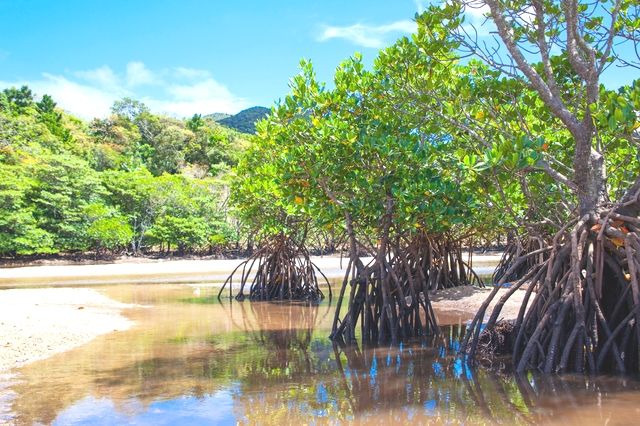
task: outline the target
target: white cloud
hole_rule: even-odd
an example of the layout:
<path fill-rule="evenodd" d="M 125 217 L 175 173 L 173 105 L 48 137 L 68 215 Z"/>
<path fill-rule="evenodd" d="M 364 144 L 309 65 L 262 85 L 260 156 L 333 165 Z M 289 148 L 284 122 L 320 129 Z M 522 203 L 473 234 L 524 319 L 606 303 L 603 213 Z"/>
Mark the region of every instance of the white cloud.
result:
<path fill-rule="evenodd" d="M 132 87 L 143 85 L 151 85 L 160 83 L 159 79 L 146 67 L 144 63 L 140 62 L 128 62 L 126 69 L 126 76 L 127 84 Z"/>
<path fill-rule="evenodd" d="M 167 91 L 173 95 L 177 100 L 200 100 L 210 98 L 230 97 L 232 96 L 226 87 L 217 82 L 211 78 L 207 78 L 206 80 L 201 81 L 188 85 L 174 85 L 167 88 Z"/>
<path fill-rule="evenodd" d="M 484 0 L 464 0 L 466 17 L 468 22 L 463 25 L 463 30 L 470 34 L 475 34 L 480 37 L 488 36 L 495 31 L 495 25 L 490 16 L 490 9 Z M 530 5 L 524 8 L 521 12 L 517 14 L 518 22 L 525 25 L 531 25 L 535 19 L 535 9 Z"/>
<path fill-rule="evenodd" d="M 166 87 L 166 92 L 171 95 L 171 100 L 145 99 L 145 102 L 153 109 L 177 116 L 187 116 L 199 113 L 219 112 L 236 111 L 249 105 L 246 100 L 235 97 L 226 87 L 210 77 L 203 79 L 199 79 L 189 84 L 174 84 Z M 201 76 L 205 75 L 203 71 L 199 71 Z"/>
<path fill-rule="evenodd" d="M 490 9 L 484 0 L 469 0 L 465 1 L 465 13 L 475 22 L 480 23 L 485 21 L 488 16 L 490 16 Z M 517 15 L 524 23 L 531 24 L 535 18 L 535 10 L 532 5 L 528 5 L 519 13 Z"/>
<path fill-rule="evenodd" d="M 203 79 L 211 77 L 210 71 L 197 69 L 182 67 L 178 67 L 174 69 L 174 71 L 176 76 L 191 80 Z"/>
<path fill-rule="evenodd" d="M 520 20 L 521 18 L 524 23 L 531 25 L 534 23 L 536 17 L 535 13 L 535 9 L 533 6 L 529 5 L 519 14 Z"/>
<path fill-rule="evenodd" d="M 189 117 L 195 114 L 206 114 L 216 112 L 236 113 L 241 110 L 246 108 L 250 105 L 243 101 L 238 102 L 237 100 L 229 99 L 203 99 L 187 101 L 164 100 L 143 98 L 143 102 L 150 107 L 152 111 L 155 111 L 172 116 L 181 117 Z"/>
<path fill-rule="evenodd" d="M 71 72 L 67 75 L 56 75 L 49 73 L 43 73 L 41 78 L 27 81 L 0 81 L 0 89 L 13 86 L 28 85 L 38 97 L 47 94 L 51 95 L 60 107 L 82 118 L 89 119 L 108 116 L 114 101 L 126 96 L 142 100 L 155 112 L 181 117 L 191 116 L 196 113 L 207 114 L 215 112 L 235 113 L 251 104 L 248 101 L 235 95 L 225 86 L 214 79 L 209 71 L 181 67 L 169 69 L 151 70 L 142 62 L 130 62 L 122 73 L 114 72 L 108 65 L 91 70 Z M 139 92 L 145 85 L 147 90 Z"/>
<path fill-rule="evenodd" d="M 18 81 L 10 82 L 0 81 L 0 88 L 16 86 L 28 85 L 37 96 L 41 96 L 45 94 L 51 95 L 61 108 L 74 113 L 81 117 L 88 119 L 95 117 L 102 117 L 108 115 L 111 106 L 118 97 L 101 88 L 91 86 L 69 80 L 66 77 L 43 73 L 42 78 L 37 80 L 27 81 Z"/>
<path fill-rule="evenodd" d="M 101 88 L 113 90 L 119 88 L 121 84 L 119 79 L 110 67 L 105 65 L 95 69 L 75 72 L 74 75 L 90 84 Z"/>
<path fill-rule="evenodd" d="M 414 21 L 408 20 L 402 20 L 387 24 L 376 26 L 365 25 L 360 23 L 342 27 L 336 26 L 325 26 L 322 32 L 318 38 L 319 41 L 324 41 L 336 38 L 342 38 L 362 47 L 375 48 L 381 48 L 389 41 L 387 36 L 391 34 L 404 33 L 413 33 L 416 29 L 416 25 Z"/>
<path fill-rule="evenodd" d="M 484 0 L 464 0 L 463 2 L 465 7 L 464 12 L 467 18 L 465 23 L 461 27 L 461 31 L 471 37 L 484 37 L 489 36 L 491 32 L 495 28 L 492 22 L 487 17 L 490 13 L 490 9 Z"/>

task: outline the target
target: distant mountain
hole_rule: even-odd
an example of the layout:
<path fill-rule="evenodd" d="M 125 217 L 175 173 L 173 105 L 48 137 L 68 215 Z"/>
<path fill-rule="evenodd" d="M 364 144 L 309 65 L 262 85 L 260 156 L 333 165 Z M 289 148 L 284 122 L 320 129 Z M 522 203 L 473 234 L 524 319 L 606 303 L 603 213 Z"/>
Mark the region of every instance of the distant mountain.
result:
<path fill-rule="evenodd" d="M 231 117 L 231 114 L 223 113 L 213 113 L 202 117 L 205 118 L 209 118 L 215 121 L 219 121 L 226 118 Z"/>
<path fill-rule="evenodd" d="M 222 125 L 236 130 L 240 132 L 253 134 L 256 130 L 255 123 L 269 114 L 270 110 L 271 109 L 259 106 L 255 106 L 244 110 L 235 115 L 219 119 L 213 119 Z M 213 114 L 210 116 L 219 115 L 221 114 Z"/>

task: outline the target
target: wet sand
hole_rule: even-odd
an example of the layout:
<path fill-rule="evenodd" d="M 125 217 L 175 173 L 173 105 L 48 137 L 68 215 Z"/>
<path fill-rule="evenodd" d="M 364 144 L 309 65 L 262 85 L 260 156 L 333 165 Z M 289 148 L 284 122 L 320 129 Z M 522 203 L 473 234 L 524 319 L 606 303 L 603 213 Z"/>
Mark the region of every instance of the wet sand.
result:
<path fill-rule="evenodd" d="M 113 300 L 92 289 L 50 288 L 48 289 L 0 290 L 0 367 L 0 371 L 12 369 L 34 361 L 46 358 L 82 345 L 100 335 L 115 331 L 124 331 L 133 323 L 122 315 L 122 311 L 130 306 Z"/>
<path fill-rule="evenodd" d="M 432 305 L 436 311 L 446 312 L 448 316 L 457 313 L 462 317 L 467 318 L 472 318 L 479 309 L 493 288 L 480 288 L 468 286 L 461 286 L 429 293 L 430 298 Z M 513 320 L 517 318 L 522 303 L 526 292 L 525 290 L 517 290 L 507 301 L 503 307 L 498 318 L 506 320 Z M 498 302 L 503 294 L 509 290 L 505 288 L 499 290 L 497 295 L 493 299 L 485 315 L 485 321 L 489 318 L 494 307 Z M 529 302 L 533 299 L 533 295 Z"/>
<path fill-rule="evenodd" d="M 0 304 L 3 308 L 0 312 L 0 371 L 9 370 L 37 360 L 44 359 L 87 343 L 99 335 L 128 329 L 133 323 L 122 315 L 123 310 L 135 306 L 117 302 L 92 289 L 82 288 L 49 288 L 45 289 L 22 289 L 0 290 Z M 490 290 L 470 287 L 459 287 L 431 293 L 430 298 L 436 311 L 443 322 L 449 322 L 454 317 L 465 320 L 471 318 L 486 298 Z M 525 291 L 517 291 L 505 305 L 500 318 L 509 319 L 516 319 Z M 499 295 L 494 300 L 488 314 L 499 298 Z"/>
<path fill-rule="evenodd" d="M 74 265 L 36 266 L 0 269 L 0 288 L 14 288 L 0 291 L 0 371 L 12 369 L 33 361 L 46 358 L 84 344 L 100 335 L 129 328 L 132 322 L 123 316 L 122 311 L 132 306 L 117 302 L 92 289 L 86 288 L 27 288 L 37 286 L 54 286 L 120 283 L 212 283 L 219 283 L 243 260 L 166 260 L 154 262 L 140 262 L 90 265 Z M 490 290 L 467 287 L 460 287 L 436 292 L 430 296 L 435 309 L 448 317 L 455 316 L 465 319 L 472 317 L 485 299 Z M 314 261 L 330 279 L 341 277 L 348 262 L 337 257 L 316 257 Z M 518 290 L 503 308 L 502 317 L 511 320 L 517 316 L 524 293 Z M 499 257 L 495 255 L 476 255 L 473 263 L 489 268 Z"/>
<path fill-rule="evenodd" d="M 241 263 L 244 259 L 234 259 L 224 260 L 212 259 L 188 260 L 184 259 L 176 260 L 169 259 L 140 261 L 135 259 L 108 264 L 56 265 L 32 266 L 9 268 L 0 268 L 0 287 L 8 288 L 34 286 L 71 285 L 89 285 L 119 283 L 166 283 L 223 282 L 231 271 Z M 338 256 L 318 256 L 311 259 L 328 278 L 341 278 L 349 260 Z M 473 258 L 473 264 L 479 274 L 491 274 L 494 265 L 499 261 L 500 254 L 476 254 Z M 365 262 L 370 259 L 362 258 Z"/>

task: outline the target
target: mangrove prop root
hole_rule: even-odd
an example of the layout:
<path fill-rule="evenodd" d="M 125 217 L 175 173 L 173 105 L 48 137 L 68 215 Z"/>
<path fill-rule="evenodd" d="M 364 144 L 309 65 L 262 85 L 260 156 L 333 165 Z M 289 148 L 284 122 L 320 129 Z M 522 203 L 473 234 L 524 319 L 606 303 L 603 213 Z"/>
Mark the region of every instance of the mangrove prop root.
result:
<path fill-rule="evenodd" d="M 478 344 L 479 348 L 478 355 L 489 354 L 493 356 L 497 356 L 511 353 L 512 342 L 511 342 L 513 331 L 513 324 L 507 321 L 498 321 L 496 325 L 486 332 L 481 333 Z"/>
<path fill-rule="evenodd" d="M 396 243 L 394 249 L 398 254 L 406 256 L 411 274 L 426 279 L 426 288 L 431 291 L 466 285 L 473 285 L 484 288 L 483 280 L 474 272 L 469 263 L 464 261 L 462 242 L 446 236 L 433 237 L 425 233 L 421 233 L 416 236 Z"/>
<path fill-rule="evenodd" d="M 544 262 L 548 257 L 549 250 L 545 249 L 549 246 L 542 237 L 537 237 L 529 236 L 523 241 L 517 238 L 510 242 L 505 249 L 498 264 L 495 269 L 492 276 L 492 282 L 496 283 L 504 280 L 504 282 L 515 282 L 522 278 L 529 271 L 534 267 Z M 535 251 L 536 255 L 528 256 L 522 261 L 523 257 Z M 518 265 L 513 267 L 516 263 Z"/>
<path fill-rule="evenodd" d="M 329 281 L 316 265 L 311 262 L 308 251 L 301 245 L 296 243 L 293 239 L 283 235 L 278 235 L 262 244 L 249 258 L 238 265 L 225 281 L 217 296 L 220 300 L 226 287 L 229 286 L 229 295 L 233 298 L 233 286 L 234 278 L 240 270 L 239 288 L 235 296 L 235 300 L 242 301 L 247 297 L 252 301 L 304 301 L 319 302 L 325 297 L 319 285 L 318 276 L 322 277 L 328 288 L 330 300 L 332 295 Z"/>
<path fill-rule="evenodd" d="M 509 277 L 510 271 L 506 271 L 467 329 L 461 349 L 472 363 L 498 349 L 486 344 L 496 333 L 500 311 L 506 299 L 525 283 L 529 286 L 524 303 L 507 339 L 515 367 L 518 372 L 535 369 L 548 373 L 557 372 L 639 372 L 640 368 L 640 222 L 637 211 L 632 215 L 622 215 L 610 209 L 597 216 L 586 215 L 576 222 L 567 225 L 554 237 L 545 260 L 536 264 L 502 296 L 486 324 L 482 324 L 489 304 Z M 513 262 L 511 269 L 516 269 L 530 253 Z M 638 196 L 623 206 L 638 202 Z"/>
<path fill-rule="evenodd" d="M 337 341 L 352 343 L 357 342 L 356 329 L 359 323 L 359 335 L 364 345 L 396 344 L 404 340 L 438 334 L 439 331 L 435 314 L 429 299 L 429 291 L 461 285 L 483 285 L 482 281 L 463 260 L 461 245 L 450 241 L 435 241 L 425 234 L 407 240 L 399 239 L 393 242 L 386 238 L 381 239 L 372 262 L 367 265 L 362 264 L 357 254 L 352 254 L 341 288 L 338 307 L 336 311 L 332 329 L 331 338 Z M 346 314 L 341 309 L 342 301 L 349 293 Z"/>

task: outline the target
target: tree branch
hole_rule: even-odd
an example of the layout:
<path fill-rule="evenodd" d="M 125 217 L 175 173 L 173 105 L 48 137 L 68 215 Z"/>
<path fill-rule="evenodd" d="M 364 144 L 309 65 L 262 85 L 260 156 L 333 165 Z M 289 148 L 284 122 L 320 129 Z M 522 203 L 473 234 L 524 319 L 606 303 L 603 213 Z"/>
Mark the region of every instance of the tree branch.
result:
<path fill-rule="evenodd" d="M 526 59 L 518 46 L 512 35 L 512 30 L 506 19 L 500 6 L 497 0 L 486 0 L 486 4 L 490 7 L 492 17 L 497 28 L 498 32 L 506 47 L 520 69 L 529 80 L 534 89 L 538 92 L 542 99 L 551 110 L 574 134 L 580 132 L 580 124 L 576 117 L 568 110 L 561 98 L 554 95 L 549 86 L 533 67 Z"/>
<path fill-rule="evenodd" d="M 543 160 L 539 160 L 536 164 L 537 167 L 543 170 L 551 177 L 558 182 L 565 185 L 575 192 L 578 188 L 576 184 L 564 175 L 551 167 L 551 166 L 547 161 Z"/>

